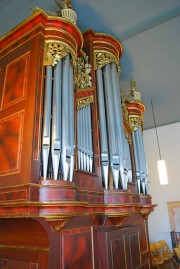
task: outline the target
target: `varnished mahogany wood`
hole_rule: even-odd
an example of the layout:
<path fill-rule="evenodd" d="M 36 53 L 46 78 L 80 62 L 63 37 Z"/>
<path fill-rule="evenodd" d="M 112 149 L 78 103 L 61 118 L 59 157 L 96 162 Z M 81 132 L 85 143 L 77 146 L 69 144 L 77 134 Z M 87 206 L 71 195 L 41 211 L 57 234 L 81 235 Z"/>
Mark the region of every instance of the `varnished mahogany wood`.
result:
<path fill-rule="evenodd" d="M 96 34 L 90 30 L 84 34 L 84 50 L 89 57 L 92 68 L 92 88 L 75 93 L 75 100 L 82 97 L 93 95 L 95 100 L 92 104 L 92 124 L 94 159 L 94 173 L 79 172 L 75 166 L 73 182 L 67 182 L 48 178 L 45 182 L 39 175 L 40 165 L 40 148 L 41 142 L 44 77 L 44 48 L 45 40 L 49 40 L 53 37 L 67 42 L 77 55 L 82 55 L 82 35 L 77 27 L 62 18 L 50 17 L 40 11 L 26 21 L 0 40 L 0 127 L 0 153 L 1 157 L 0 168 L 0 269 L 103 269 L 110 268 L 114 269 L 149 268 L 149 247 L 147 223 L 147 217 L 153 210 L 154 206 L 151 202 L 151 196 L 138 194 L 135 182 L 128 184 L 128 190 L 103 190 L 100 160 L 99 122 L 97 102 L 96 81 L 93 60 L 95 49 L 105 46 L 107 51 L 113 52 L 118 58 L 121 54 L 122 50 L 120 43 L 116 39 L 104 34 Z"/>

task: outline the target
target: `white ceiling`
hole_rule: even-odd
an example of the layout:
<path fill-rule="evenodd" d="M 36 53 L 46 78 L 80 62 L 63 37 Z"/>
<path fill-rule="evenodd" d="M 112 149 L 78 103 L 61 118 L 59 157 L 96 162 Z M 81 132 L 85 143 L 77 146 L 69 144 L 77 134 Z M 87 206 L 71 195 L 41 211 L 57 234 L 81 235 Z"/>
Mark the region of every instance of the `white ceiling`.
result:
<path fill-rule="evenodd" d="M 134 78 L 137 84 L 137 88 L 142 94 L 142 100 L 146 107 L 144 118 L 145 129 L 154 127 L 151 105 L 151 99 L 153 102 L 157 126 L 160 126 L 180 121 L 180 24 L 180 0 L 83 0 L 71 0 L 78 15 L 78 27 L 83 31 L 91 28 L 96 32 L 103 32 L 113 35 L 121 41 L 123 48 L 123 54 L 121 58 L 121 89 L 126 92 L 129 88 L 129 80 Z M 53 11 L 55 10 L 54 0 L 0 0 L 0 37 L 31 14 L 31 7 L 38 6 Z"/>

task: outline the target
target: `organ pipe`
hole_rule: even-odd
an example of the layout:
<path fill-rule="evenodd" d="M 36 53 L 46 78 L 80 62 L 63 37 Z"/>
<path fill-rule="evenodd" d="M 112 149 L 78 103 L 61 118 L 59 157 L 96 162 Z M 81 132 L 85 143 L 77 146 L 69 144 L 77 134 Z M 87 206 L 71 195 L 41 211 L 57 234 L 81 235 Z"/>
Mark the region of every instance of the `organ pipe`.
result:
<path fill-rule="evenodd" d="M 100 134 L 101 154 L 101 158 L 102 170 L 104 179 L 105 189 L 108 189 L 108 173 L 109 163 L 108 150 L 107 131 L 106 119 L 105 110 L 105 100 L 103 88 L 103 82 L 102 69 L 98 69 L 96 72 L 97 83 L 98 99 L 99 118 L 100 130 Z"/>
<path fill-rule="evenodd" d="M 53 171 L 54 179 L 58 179 L 58 173 L 60 161 L 61 147 L 61 90 L 62 70 L 62 58 L 58 63 L 56 67 L 54 69 L 54 79 L 53 96 L 53 100 L 52 109 L 53 107 L 52 116 L 52 134 L 51 138 L 52 140 L 51 145 L 52 159 Z"/>
<path fill-rule="evenodd" d="M 119 152 L 120 172 L 120 176 L 123 188 L 124 189 L 128 188 L 127 187 L 127 173 L 126 168 L 123 164 L 123 161 L 125 157 L 124 148 L 124 144 L 123 142 L 125 141 L 123 125 L 122 112 L 120 100 L 121 100 L 120 91 L 119 80 L 117 70 L 115 63 L 111 63 L 110 65 L 111 67 L 112 87 L 112 89 L 114 97 L 114 102 L 115 114 L 114 116 L 116 120 L 117 132 L 116 141 L 117 139 L 118 148 Z"/>
<path fill-rule="evenodd" d="M 70 70 L 69 79 L 70 83 L 69 88 L 69 133 L 70 137 L 69 141 L 70 141 L 71 154 L 70 165 L 70 170 L 69 179 L 72 183 L 73 178 L 74 160 L 74 126 L 74 95 L 73 78 L 73 68 L 71 62 L 70 65 Z"/>
<path fill-rule="evenodd" d="M 43 124 L 43 128 L 42 147 L 43 167 L 43 175 L 45 181 L 47 177 L 47 175 L 48 166 L 50 147 L 50 136 L 51 118 L 51 106 L 52 88 L 52 68 L 51 66 L 47 66 L 46 69 L 46 79 L 45 84 L 44 103 L 44 107 Z"/>
<path fill-rule="evenodd" d="M 63 60 L 63 75 L 62 94 L 62 162 L 63 174 L 63 178 L 66 182 L 67 181 L 69 172 L 71 155 L 70 138 L 70 133 L 69 135 L 70 130 L 69 113 L 69 106 L 70 104 L 68 103 L 69 97 L 69 89 L 70 83 L 69 79 L 70 67 L 70 59 L 68 54 L 65 59 L 64 57 Z"/>
<path fill-rule="evenodd" d="M 91 116 L 91 109 L 90 104 L 88 104 L 83 107 L 77 110 L 77 133 L 78 153 L 78 168 L 85 171 L 90 172 L 92 172 L 93 162 L 93 150 L 92 145 Z"/>
<path fill-rule="evenodd" d="M 106 109 L 107 115 L 108 132 L 109 144 L 109 149 L 111 168 L 115 186 L 116 189 L 118 189 L 119 174 L 119 170 L 120 164 L 118 148 L 117 139 L 117 128 L 115 116 L 113 95 L 112 88 L 112 79 L 110 75 L 110 66 L 108 63 L 104 68 L 104 82 L 105 88 L 104 86 L 105 92 Z"/>

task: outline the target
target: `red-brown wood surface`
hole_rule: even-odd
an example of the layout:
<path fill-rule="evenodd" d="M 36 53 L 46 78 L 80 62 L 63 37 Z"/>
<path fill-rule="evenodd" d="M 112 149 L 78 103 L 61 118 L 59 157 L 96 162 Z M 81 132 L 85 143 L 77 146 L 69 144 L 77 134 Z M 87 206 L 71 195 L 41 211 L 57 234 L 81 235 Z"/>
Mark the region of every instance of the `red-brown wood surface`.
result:
<path fill-rule="evenodd" d="M 149 247 L 147 223 L 147 218 L 154 208 L 152 204 L 150 195 L 137 194 L 135 182 L 128 185 L 128 190 L 103 190 L 100 160 L 100 150 L 99 127 L 96 81 L 94 66 L 94 51 L 105 45 L 108 52 L 115 54 L 116 58 L 120 57 L 122 50 L 120 43 L 114 38 L 103 34 L 96 34 L 91 30 L 84 34 L 84 50 L 89 57 L 92 68 L 92 87 L 75 93 L 75 103 L 78 98 L 94 95 L 94 101 L 91 105 L 92 111 L 92 126 L 94 157 L 94 174 L 76 170 L 74 174 L 73 182 L 67 182 L 53 179 L 43 180 L 39 175 L 39 153 L 41 141 L 41 130 L 43 94 L 44 64 L 44 46 L 45 40 L 50 40 L 53 35 L 60 41 L 65 40 L 75 54 L 81 55 L 82 35 L 78 28 L 67 21 L 60 18 L 49 17 L 40 11 L 31 17 L 18 27 L 0 40 L 0 156 L 2 156 L 0 164 L 0 269 L 98 269 L 115 268 L 128 269 L 149 268 Z"/>

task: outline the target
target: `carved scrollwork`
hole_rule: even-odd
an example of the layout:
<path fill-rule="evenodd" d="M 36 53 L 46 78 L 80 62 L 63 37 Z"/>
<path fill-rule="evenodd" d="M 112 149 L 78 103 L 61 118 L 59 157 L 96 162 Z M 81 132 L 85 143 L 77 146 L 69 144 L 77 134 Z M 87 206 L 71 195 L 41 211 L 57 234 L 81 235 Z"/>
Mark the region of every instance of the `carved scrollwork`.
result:
<path fill-rule="evenodd" d="M 95 55 L 95 70 L 97 70 L 112 62 L 116 63 L 117 69 L 119 73 L 120 71 L 120 65 L 119 61 L 114 55 L 109 52 L 98 51 L 98 53 L 96 50 Z"/>
<path fill-rule="evenodd" d="M 74 65 L 76 61 L 75 56 L 71 49 L 65 44 L 59 41 L 46 41 L 45 44 L 45 50 L 44 65 L 50 65 L 55 66 L 61 58 L 65 57 L 70 53 L 72 57 L 73 65 Z"/>
<path fill-rule="evenodd" d="M 79 90 L 88 88 L 92 87 L 91 66 L 92 67 L 88 61 L 88 56 L 86 55 L 83 57 L 78 57 L 77 60 L 76 64 L 75 81 L 76 89 Z"/>
<path fill-rule="evenodd" d="M 94 99 L 93 95 L 90 96 L 78 99 L 77 100 L 77 110 L 81 108 L 86 106 L 94 101 Z"/>

